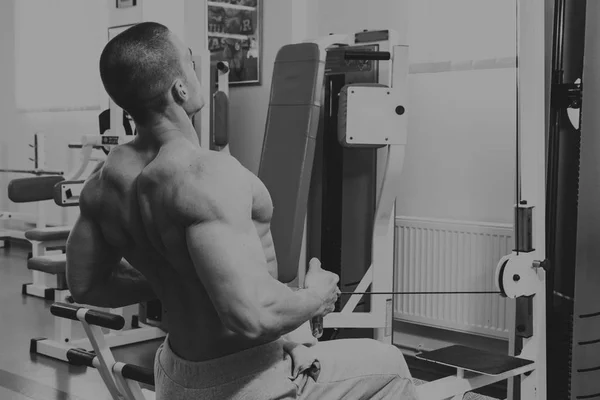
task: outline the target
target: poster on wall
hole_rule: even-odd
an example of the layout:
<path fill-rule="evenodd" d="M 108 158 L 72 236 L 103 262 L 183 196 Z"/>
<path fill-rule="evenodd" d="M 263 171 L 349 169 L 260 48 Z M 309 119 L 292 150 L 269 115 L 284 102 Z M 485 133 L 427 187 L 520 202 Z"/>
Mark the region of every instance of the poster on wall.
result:
<path fill-rule="evenodd" d="M 261 0 L 218 0 L 207 2 L 208 8 L 207 12 L 208 20 L 208 47 L 211 54 L 211 61 L 225 61 L 229 63 L 230 70 L 229 79 L 230 85 L 260 84 L 260 28 L 260 12 Z"/>

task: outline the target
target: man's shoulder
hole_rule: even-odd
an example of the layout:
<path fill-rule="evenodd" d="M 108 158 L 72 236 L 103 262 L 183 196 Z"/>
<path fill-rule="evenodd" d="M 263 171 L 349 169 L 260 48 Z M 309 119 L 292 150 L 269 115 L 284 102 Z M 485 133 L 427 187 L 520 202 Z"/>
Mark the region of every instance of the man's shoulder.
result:
<path fill-rule="evenodd" d="M 165 173 L 164 177 L 168 180 L 167 187 L 169 188 L 165 194 L 165 207 L 177 217 L 189 222 L 222 218 L 233 210 L 244 208 L 251 197 L 251 187 L 248 178 L 248 171 L 233 157 L 215 152 L 203 150 L 195 150 L 163 166 Z"/>
<path fill-rule="evenodd" d="M 170 183 L 179 186 L 191 185 L 197 188 L 202 188 L 197 183 L 218 183 L 223 184 L 243 178 L 245 169 L 235 158 L 225 154 L 189 146 L 176 145 L 163 148 L 158 155 L 143 171 L 144 179 L 158 180 L 161 185 Z"/>
<path fill-rule="evenodd" d="M 82 213 L 90 217 L 94 216 L 98 212 L 100 211 L 102 204 L 102 193 L 103 191 L 100 182 L 101 171 L 104 166 L 104 163 L 97 165 L 92 173 L 84 182 L 79 197 L 79 206 Z"/>

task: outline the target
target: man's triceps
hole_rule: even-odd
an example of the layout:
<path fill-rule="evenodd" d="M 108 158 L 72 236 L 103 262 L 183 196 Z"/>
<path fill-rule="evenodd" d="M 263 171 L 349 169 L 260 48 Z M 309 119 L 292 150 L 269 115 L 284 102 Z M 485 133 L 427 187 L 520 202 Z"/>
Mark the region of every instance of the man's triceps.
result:
<path fill-rule="evenodd" d="M 206 225 L 200 224 L 189 230 L 187 237 L 189 249 L 200 278 L 204 284 L 224 324 L 230 329 L 251 336 L 271 337 L 275 338 L 294 330 L 307 321 L 319 306 L 314 300 L 309 299 L 302 293 L 295 292 L 269 274 L 261 242 L 254 228 L 248 229 L 227 223 L 211 223 Z"/>

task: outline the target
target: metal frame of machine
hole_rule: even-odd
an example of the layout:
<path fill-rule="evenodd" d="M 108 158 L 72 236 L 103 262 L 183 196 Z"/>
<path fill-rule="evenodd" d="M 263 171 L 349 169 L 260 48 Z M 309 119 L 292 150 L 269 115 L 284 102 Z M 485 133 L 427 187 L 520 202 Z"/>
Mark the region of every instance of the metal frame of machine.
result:
<path fill-rule="evenodd" d="M 102 329 L 120 330 L 125 322 L 122 316 L 92 310 L 88 308 L 59 304 L 54 304 L 51 308 L 51 313 L 57 317 L 65 320 L 80 321 L 89 339 L 90 348 L 93 352 L 73 347 L 66 350 L 65 355 L 71 365 L 83 365 L 96 368 L 99 372 L 113 400 L 150 400 L 155 398 L 155 393 L 147 389 L 142 389 L 140 382 L 150 386 L 154 385 L 154 371 L 116 361 L 111 351 L 111 345 L 107 341 Z"/>
<path fill-rule="evenodd" d="M 390 61 L 379 65 L 379 82 L 386 87 L 356 87 L 348 98 L 348 126 L 355 130 L 350 136 L 365 146 L 382 147 L 376 152 L 386 160 L 379 175 L 377 202 L 372 240 L 372 263 L 357 287 L 355 292 L 364 292 L 370 285 L 373 292 L 393 292 L 393 264 L 394 244 L 395 200 L 398 194 L 400 177 L 404 158 L 407 135 L 406 117 L 393 114 L 395 126 L 387 124 L 379 136 L 368 135 L 373 132 L 362 125 L 361 121 L 373 122 L 372 115 L 381 104 L 389 99 L 396 105 L 405 105 L 407 100 L 408 58 L 408 47 L 399 44 L 398 34 L 393 31 L 387 31 L 389 40 L 381 41 L 361 42 L 360 45 L 378 45 L 379 51 L 390 53 Z M 334 312 L 326 316 L 323 322 L 325 328 L 334 327 L 375 328 L 377 339 L 388 343 L 392 343 L 392 294 L 376 296 L 371 300 L 371 312 L 353 313 L 362 295 L 352 296 L 341 311 Z M 351 46 L 355 44 L 355 36 L 338 34 L 325 37 L 316 42 L 324 52 L 329 48 Z M 390 108 L 390 103 L 381 109 L 388 109 L 392 114 L 395 107 Z"/>

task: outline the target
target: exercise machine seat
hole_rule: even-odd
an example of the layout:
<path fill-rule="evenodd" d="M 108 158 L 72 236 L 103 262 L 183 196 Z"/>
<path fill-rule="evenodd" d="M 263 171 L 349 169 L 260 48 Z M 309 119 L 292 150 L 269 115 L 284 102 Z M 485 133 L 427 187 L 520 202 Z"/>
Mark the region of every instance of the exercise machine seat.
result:
<path fill-rule="evenodd" d="M 33 257 L 27 261 L 27 265 L 28 269 L 43 272 L 54 275 L 65 274 L 66 272 L 66 254 L 57 254 L 55 255 L 48 255 Z"/>
<path fill-rule="evenodd" d="M 60 226 L 62 227 L 57 227 L 37 228 L 29 230 L 25 232 L 25 237 L 29 240 L 43 242 L 50 241 L 67 240 L 71 230 L 71 227 L 67 226 Z"/>
<path fill-rule="evenodd" d="M 53 176 L 45 176 L 21 178 L 14 179 L 9 182 L 8 189 L 8 196 L 11 201 L 17 203 L 25 203 L 49 200 L 53 199 L 54 193 L 54 186 L 65 179 L 63 176 L 51 175 Z"/>
<path fill-rule="evenodd" d="M 279 51 L 275 60 L 265 134 L 258 176 L 266 186 L 271 196 L 274 206 L 271 228 L 278 264 L 278 280 L 287 283 L 295 279 L 298 271 L 308 199 L 320 113 L 325 64 L 325 54 L 316 43 L 302 43 L 283 46 Z"/>

